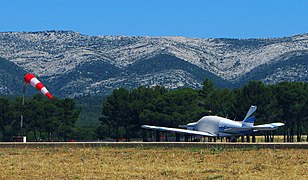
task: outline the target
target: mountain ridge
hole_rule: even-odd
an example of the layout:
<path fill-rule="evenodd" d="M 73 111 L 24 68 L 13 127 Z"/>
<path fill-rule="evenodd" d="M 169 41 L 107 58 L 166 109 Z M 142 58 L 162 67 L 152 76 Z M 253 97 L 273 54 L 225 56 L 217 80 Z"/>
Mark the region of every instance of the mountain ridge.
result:
<path fill-rule="evenodd" d="M 282 71 L 290 71 L 289 81 L 307 81 L 308 34 L 302 34 L 289 37 L 277 38 L 250 39 L 208 38 L 168 37 L 116 36 L 89 36 L 71 31 L 42 31 L 40 32 L 0 32 L 0 57 L 8 60 L 27 72 L 31 72 L 44 79 L 59 96 L 72 97 L 90 94 L 108 94 L 113 89 L 122 86 L 131 88 L 141 85 L 152 86 L 157 84 L 166 86 L 170 88 L 177 88 L 185 86 L 196 88 L 201 87 L 202 80 L 207 77 L 214 80 L 219 87 L 236 87 L 243 84 L 249 80 L 261 80 L 267 83 L 276 83 L 284 79 L 279 67 L 285 67 Z M 284 66 L 284 62 L 288 64 L 288 68 Z M 299 61 L 293 57 L 298 57 Z M 292 62 L 296 62 L 293 67 Z"/>

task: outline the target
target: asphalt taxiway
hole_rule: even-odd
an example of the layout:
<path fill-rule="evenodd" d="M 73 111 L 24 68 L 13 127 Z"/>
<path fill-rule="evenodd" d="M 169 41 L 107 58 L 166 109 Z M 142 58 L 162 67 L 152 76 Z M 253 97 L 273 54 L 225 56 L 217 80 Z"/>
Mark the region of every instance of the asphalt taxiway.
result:
<path fill-rule="evenodd" d="M 257 149 L 261 148 L 280 149 L 308 149 L 308 142 L 304 142 L 296 143 L 298 142 L 286 143 L 243 143 L 239 142 L 233 143 L 209 142 L 201 143 L 203 142 L 25 142 L 27 143 L 19 142 L 0 142 L 0 148 L 39 148 L 62 147 L 78 147 L 82 148 L 89 147 L 116 147 L 131 148 L 144 147 L 149 148 L 147 147 L 168 148 L 240 148 Z"/>

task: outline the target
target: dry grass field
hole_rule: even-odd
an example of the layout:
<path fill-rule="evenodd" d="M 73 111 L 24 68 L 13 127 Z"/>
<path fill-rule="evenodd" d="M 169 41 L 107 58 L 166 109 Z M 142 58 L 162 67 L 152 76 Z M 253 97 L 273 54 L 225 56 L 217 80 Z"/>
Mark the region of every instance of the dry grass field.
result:
<path fill-rule="evenodd" d="M 0 179 L 308 179 L 308 150 L 294 149 L 226 149 L 176 148 L 116 148 L 106 147 L 76 148 L 63 147 L 59 148 L 0 148 Z"/>

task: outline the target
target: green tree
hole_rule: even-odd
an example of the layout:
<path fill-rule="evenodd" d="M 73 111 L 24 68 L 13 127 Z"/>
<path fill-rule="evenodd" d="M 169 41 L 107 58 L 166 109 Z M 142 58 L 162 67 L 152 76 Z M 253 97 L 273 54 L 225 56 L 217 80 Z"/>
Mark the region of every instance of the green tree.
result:
<path fill-rule="evenodd" d="M 200 97 L 197 91 L 190 88 L 185 88 L 167 92 L 162 95 L 157 97 L 150 105 L 145 108 L 141 115 L 144 123 L 149 124 L 164 126 L 176 127 L 180 124 L 185 124 L 189 122 L 197 120 L 203 116 L 205 112 L 201 106 L 199 106 Z"/>
<path fill-rule="evenodd" d="M 130 125 L 126 127 L 128 134 L 135 136 L 141 135 L 140 134 L 140 126 L 145 123 L 143 120 L 141 115 L 143 111 L 144 111 L 146 107 L 150 106 L 154 99 L 155 99 L 163 94 L 167 92 L 167 91 L 164 87 L 156 86 L 152 88 L 149 88 L 142 86 L 132 90 L 130 93 L 130 104 L 129 102 L 130 113 L 128 119 Z"/>
<path fill-rule="evenodd" d="M 6 141 L 7 140 L 6 135 L 6 128 L 11 122 L 9 114 L 10 108 L 10 103 L 8 99 L 0 97 L 0 128 L 2 132 L 2 137 L 3 141 Z"/>
<path fill-rule="evenodd" d="M 212 92 L 215 88 L 213 81 L 209 79 L 205 79 L 203 83 L 202 90 L 200 90 L 200 94 L 203 98 L 207 99 Z"/>
<path fill-rule="evenodd" d="M 274 92 L 275 92 L 278 101 L 280 106 L 281 106 L 283 114 L 283 119 L 285 123 L 284 132 L 284 141 L 291 142 L 295 141 L 294 140 L 294 129 L 297 128 L 297 134 L 299 139 L 297 140 L 300 140 L 302 130 L 302 126 L 304 123 L 304 121 L 307 117 L 306 109 L 307 89 L 305 84 L 304 83 L 296 82 L 282 82 L 275 86 Z"/>
<path fill-rule="evenodd" d="M 101 117 L 98 119 L 101 121 L 102 125 L 106 125 L 110 130 L 111 133 L 113 133 L 109 135 L 114 138 L 118 141 L 118 140 L 120 136 L 120 130 L 124 128 L 129 125 L 128 123 L 128 119 L 130 111 L 129 106 L 130 99 L 128 90 L 124 88 L 120 88 L 116 90 L 111 94 L 111 95 L 107 97 L 103 104 Z"/>
<path fill-rule="evenodd" d="M 76 109 L 76 104 L 74 100 L 69 98 L 65 98 L 65 99 L 57 101 L 55 101 L 56 107 L 57 108 L 56 115 L 57 116 L 56 120 L 59 120 L 60 118 L 59 127 L 57 131 L 58 136 L 58 140 L 62 138 L 65 142 L 66 141 L 70 138 L 73 137 L 73 133 L 75 132 L 75 123 L 78 118 L 80 111 L 81 110 Z"/>
<path fill-rule="evenodd" d="M 240 89 L 235 90 L 235 102 L 230 111 L 235 114 L 233 116 L 240 120 L 244 119 L 245 114 L 246 115 L 247 111 L 251 105 L 255 105 L 259 108 L 256 112 L 256 121 L 255 123 L 259 124 L 266 123 L 279 122 L 281 119 L 281 115 L 282 113 L 277 100 L 272 91 L 271 87 L 266 85 L 260 81 L 251 81 L 246 85 Z M 274 136 L 274 132 L 263 132 L 265 136 L 265 141 L 273 141 Z"/>
<path fill-rule="evenodd" d="M 10 101 L 9 111 L 10 117 L 10 122 L 6 127 L 7 136 L 14 137 L 12 136 L 20 135 L 24 132 L 21 128 L 21 115 L 22 115 L 25 108 L 22 105 L 22 98 L 20 97 L 16 97 L 15 99 Z M 25 123 L 23 123 L 23 127 L 26 127 Z M 25 119 L 22 120 L 25 121 Z"/>
<path fill-rule="evenodd" d="M 235 100 L 235 96 L 233 91 L 228 89 L 223 89 L 215 88 L 217 89 L 212 90 L 208 96 L 206 100 L 207 106 L 206 106 L 209 111 L 209 114 L 223 116 L 228 116 L 230 112 L 230 108 L 231 108 Z"/>
<path fill-rule="evenodd" d="M 45 115 L 44 108 L 45 104 L 44 101 L 44 97 L 40 94 L 35 94 L 30 101 L 25 101 L 24 108 L 23 106 L 24 111 L 23 112 L 24 118 L 24 122 L 23 124 L 26 130 L 31 131 L 32 131 L 34 135 L 35 141 L 39 141 L 43 139 L 42 137 L 42 133 L 44 132 L 45 123 L 43 122 L 44 120 Z"/>
<path fill-rule="evenodd" d="M 267 123 L 273 121 L 278 121 L 280 120 L 275 118 L 279 117 L 279 114 L 278 103 L 270 87 L 266 85 L 259 81 L 251 81 L 246 85 L 240 89 L 235 90 L 235 102 L 232 108 L 232 111 L 236 117 L 240 117 L 240 119 L 244 119 L 245 114 L 246 115 L 247 111 L 251 105 L 255 105 L 259 107 L 256 113 L 256 117 L 259 123 Z"/>

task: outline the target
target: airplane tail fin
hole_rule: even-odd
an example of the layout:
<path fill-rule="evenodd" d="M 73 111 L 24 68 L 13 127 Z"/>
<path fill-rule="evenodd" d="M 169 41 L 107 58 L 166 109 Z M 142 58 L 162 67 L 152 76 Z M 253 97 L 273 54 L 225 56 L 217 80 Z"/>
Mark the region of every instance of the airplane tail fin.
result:
<path fill-rule="evenodd" d="M 248 126 L 253 126 L 254 124 L 255 117 L 251 115 L 256 111 L 257 107 L 258 106 L 254 106 L 252 105 L 248 111 L 243 121 L 242 122 L 243 125 Z"/>
<path fill-rule="evenodd" d="M 253 117 L 247 118 L 247 119 L 242 121 L 242 125 L 245 126 L 249 126 L 250 127 L 254 126 L 254 124 L 255 116 L 251 116 Z"/>

